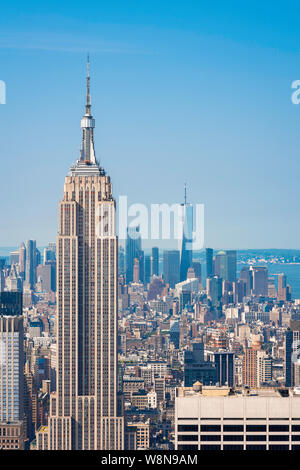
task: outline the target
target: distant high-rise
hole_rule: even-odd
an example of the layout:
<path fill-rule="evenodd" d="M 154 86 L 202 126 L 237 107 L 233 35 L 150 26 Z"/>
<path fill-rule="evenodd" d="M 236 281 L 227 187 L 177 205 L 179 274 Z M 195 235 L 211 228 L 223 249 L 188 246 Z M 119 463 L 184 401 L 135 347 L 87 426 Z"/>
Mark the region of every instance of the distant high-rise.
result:
<path fill-rule="evenodd" d="M 236 250 L 226 250 L 226 275 L 225 279 L 230 282 L 234 282 L 236 281 L 237 261 L 237 254 Z"/>
<path fill-rule="evenodd" d="M 165 281 L 169 284 L 171 288 L 174 288 L 176 284 L 180 282 L 180 252 L 177 250 L 165 250 L 163 253 L 163 273 Z"/>
<path fill-rule="evenodd" d="M 188 269 L 192 266 L 192 252 L 193 230 L 193 207 L 191 203 L 187 203 L 186 194 L 186 186 L 185 188 L 185 199 L 183 204 L 181 204 L 181 211 L 182 209 L 181 217 L 180 230 L 181 230 L 179 243 L 180 257 L 180 281 L 183 281 L 187 279 L 187 273 Z"/>
<path fill-rule="evenodd" d="M 257 387 L 257 350 L 250 348 L 246 348 L 244 353 L 243 360 L 243 385 L 248 385 L 248 386 L 253 388 Z"/>
<path fill-rule="evenodd" d="M 252 287 L 252 278 L 251 273 L 248 267 L 243 267 L 240 272 L 240 279 L 244 281 L 245 283 L 245 295 L 248 296 L 250 295 Z"/>
<path fill-rule="evenodd" d="M 216 255 L 214 261 L 214 274 L 219 277 L 223 279 L 221 280 L 226 280 L 226 255 L 225 251 L 219 251 Z"/>
<path fill-rule="evenodd" d="M 127 227 L 127 235 L 125 251 L 125 260 L 126 278 L 126 282 L 129 283 L 133 281 L 134 259 L 139 259 L 140 260 L 142 248 L 141 250 L 141 241 L 140 226 L 134 227 Z"/>
<path fill-rule="evenodd" d="M 209 385 L 216 384 L 217 378 L 217 369 L 216 365 L 212 362 L 206 361 L 204 359 L 204 344 L 201 342 L 197 343 L 192 343 L 192 350 L 185 350 L 184 355 L 184 387 L 192 387 L 195 382 L 199 382 L 205 385 Z"/>
<path fill-rule="evenodd" d="M 17 448 L 23 449 L 24 447 L 24 375 L 24 354 L 23 350 L 24 338 L 22 308 L 22 292 L 2 292 L 0 295 L 0 392 L 0 426 L 1 430 L 0 439 L 0 447 L 8 449 Z M 14 433 L 14 447 L 11 446 L 12 442 L 8 436 L 12 436 L 11 429 Z"/>
<path fill-rule="evenodd" d="M 286 331 L 285 344 L 285 385 L 288 387 L 296 386 L 300 386 L 300 328 L 300 320 L 295 320 L 290 322 L 290 328 Z"/>
<path fill-rule="evenodd" d="M 283 273 L 282 273 L 278 275 L 278 291 L 277 300 L 282 301 L 290 301 L 291 299 L 291 289 L 289 285 L 287 285 L 287 279 L 285 274 Z"/>
<path fill-rule="evenodd" d="M 146 286 L 150 281 L 151 275 L 151 258 L 148 254 L 144 259 L 144 280 Z"/>
<path fill-rule="evenodd" d="M 159 274 L 159 249 L 158 247 L 154 247 L 152 248 L 151 265 L 151 276 L 155 275 L 158 276 Z"/>
<path fill-rule="evenodd" d="M 226 385 L 230 387 L 234 387 L 234 352 L 222 351 L 220 352 L 216 352 L 213 354 L 214 362 L 216 366 L 217 370 L 217 376 L 216 380 L 219 385 L 222 386 Z"/>
<path fill-rule="evenodd" d="M 211 278 L 207 278 L 207 295 L 210 299 L 213 305 L 213 306 L 217 306 L 220 301 L 221 301 L 222 295 L 222 280 L 223 279 L 218 276 L 214 276 Z"/>
<path fill-rule="evenodd" d="M 64 195 L 59 207 L 59 230 L 57 240 L 57 315 L 56 319 L 57 365 L 57 382 L 56 393 L 51 394 L 49 425 L 40 429 L 37 435 L 37 449 L 62 450 L 120 450 L 124 448 L 123 419 L 118 413 L 117 386 L 118 382 L 117 361 L 117 336 L 118 288 L 117 271 L 118 241 L 115 230 L 115 201 L 112 194 L 112 187 L 110 178 L 100 166 L 96 159 L 94 147 L 94 130 L 95 122 L 91 114 L 91 104 L 89 88 L 90 79 L 88 70 L 87 85 L 86 112 L 81 121 L 82 133 L 82 143 L 80 157 L 71 169 L 70 175 L 65 177 Z"/>
<path fill-rule="evenodd" d="M 25 278 L 25 273 L 26 255 L 26 251 L 25 244 L 22 242 L 19 249 L 19 266 L 20 274 L 23 279 Z"/>
<path fill-rule="evenodd" d="M 119 247 L 118 258 L 118 274 L 120 275 L 124 275 L 125 273 L 125 254 L 123 246 Z"/>
<path fill-rule="evenodd" d="M 252 273 L 252 291 L 254 295 L 267 297 L 268 293 L 268 272 L 266 267 L 256 266 L 252 266 L 251 265 L 250 270 Z"/>
<path fill-rule="evenodd" d="M 206 248 L 206 278 L 210 278 L 213 277 L 214 273 L 213 262 L 213 249 L 211 248 Z"/>
<path fill-rule="evenodd" d="M 36 275 L 36 269 L 41 260 L 40 259 L 40 253 L 36 246 L 36 241 L 34 240 L 28 240 L 26 243 L 26 250 L 25 273 L 25 280 L 29 287 L 32 289 L 37 280 Z"/>

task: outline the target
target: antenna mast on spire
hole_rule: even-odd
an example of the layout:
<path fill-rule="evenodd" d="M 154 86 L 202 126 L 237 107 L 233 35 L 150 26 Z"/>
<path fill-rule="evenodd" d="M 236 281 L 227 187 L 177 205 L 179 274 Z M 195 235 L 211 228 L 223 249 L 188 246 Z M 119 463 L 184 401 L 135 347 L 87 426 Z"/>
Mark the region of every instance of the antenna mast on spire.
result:
<path fill-rule="evenodd" d="M 86 105 L 86 114 L 90 115 L 91 102 L 90 89 L 90 64 L 89 53 L 87 56 L 87 88 Z"/>

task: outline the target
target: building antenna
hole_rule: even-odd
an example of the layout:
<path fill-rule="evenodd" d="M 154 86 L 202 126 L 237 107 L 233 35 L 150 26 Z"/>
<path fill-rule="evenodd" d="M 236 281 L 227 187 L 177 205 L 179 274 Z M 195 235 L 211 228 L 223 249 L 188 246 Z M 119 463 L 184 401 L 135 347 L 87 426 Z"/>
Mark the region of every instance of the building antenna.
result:
<path fill-rule="evenodd" d="M 184 203 L 186 206 L 187 202 L 187 184 L 185 181 L 184 186 Z"/>

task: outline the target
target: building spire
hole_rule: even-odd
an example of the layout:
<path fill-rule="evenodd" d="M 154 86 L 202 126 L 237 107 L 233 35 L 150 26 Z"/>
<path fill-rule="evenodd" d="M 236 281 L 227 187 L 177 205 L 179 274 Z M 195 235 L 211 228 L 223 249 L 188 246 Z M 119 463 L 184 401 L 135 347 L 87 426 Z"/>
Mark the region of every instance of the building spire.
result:
<path fill-rule="evenodd" d="M 80 152 L 80 161 L 86 164 L 97 164 L 94 147 L 94 133 L 95 121 L 91 114 L 91 107 L 90 84 L 90 64 L 89 53 L 87 56 L 87 67 L 86 90 L 86 97 L 85 114 L 81 120 L 82 136 L 82 142 Z"/>
<path fill-rule="evenodd" d="M 185 181 L 184 186 L 184 203 L 186 206 L 187 202 L 187 184 Z"/>

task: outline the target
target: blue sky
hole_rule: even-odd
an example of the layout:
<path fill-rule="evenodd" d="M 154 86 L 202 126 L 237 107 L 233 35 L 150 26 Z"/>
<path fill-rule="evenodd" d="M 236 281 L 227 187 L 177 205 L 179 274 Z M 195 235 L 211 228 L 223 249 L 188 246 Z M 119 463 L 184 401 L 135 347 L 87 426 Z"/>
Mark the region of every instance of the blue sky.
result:
<path fill-rule="evenodd" d="M 0 106 L 1 211 L 0 246 L 13 246 L 28 238 L 35 238 L 40 246 L 56 239 L 58 202 L 62 195 L 64 178 L 73 162 L 77 159 L 81 137 L 80 119 L 83 114 L 86 52 L 90 52 L 91 60 L 93 113 L 96 119 L 96 155 L 112 178 L 115 196 L 127 195 L 130 203 L 182 202 L 184 181 L 188 181 L 188 197 L 191 203 L 205 203 L 205 242 L 207 246 L 230 248 L 300 248 L 299 169 L 300 106 L 291 103 L 291 82 L 300 78 L 300 2 L 238 1 L 141 1 L 29 2 L 16 1 L 2 5 L 0 19 L 0 77 L 7 85 L 7 103 Z"/>

